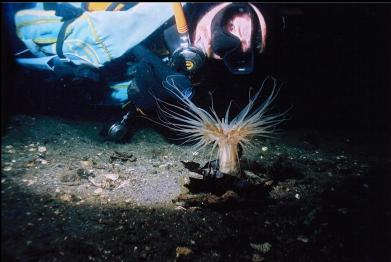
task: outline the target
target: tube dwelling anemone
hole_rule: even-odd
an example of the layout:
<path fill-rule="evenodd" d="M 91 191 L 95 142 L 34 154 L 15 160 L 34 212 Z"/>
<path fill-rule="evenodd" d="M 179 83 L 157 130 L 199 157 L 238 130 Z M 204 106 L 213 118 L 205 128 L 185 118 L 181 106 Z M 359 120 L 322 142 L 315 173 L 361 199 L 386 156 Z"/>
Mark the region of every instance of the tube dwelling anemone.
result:
<path fill-rule="evenodd" d="M 212 99 L 211 114 L 203 109 L 198 107 L 187 97 L 181 93 L 175 83 L 174 78 L 169 78 L 162 84 L 179 99 L 181 105 L 176 105 L 157 99 L 159 118 L 165 126 L 178 133 L 185 142 L 195 142 L 194 146 L 197 151 L 213 143 L 212 152 L 217 148 L 217 157 L 219 161 L 219 171 L 225 174 L 240 177 L 239 153 L 238 155 L 239 144 L 245 150 L 253 146 L 252 139 L 256 137 L 272 137 L 274 127 L 283 121 L 283 116 L 287 113 L 265 115 L 279 92 L 276 89 L 276 81 L 273 77 L 273 88 L 271 93 L 261 105 L 253 109 L 256 102 L 259 97 L 267 79 L 262 84 L 261 88 L 251 97 L 249 94 L 249 103 L 240 112 L 240 113 L 229 122 L 229 113 L 232 102 L 229 104 L 224 117 L 220 119 L 214 109 Z"/>

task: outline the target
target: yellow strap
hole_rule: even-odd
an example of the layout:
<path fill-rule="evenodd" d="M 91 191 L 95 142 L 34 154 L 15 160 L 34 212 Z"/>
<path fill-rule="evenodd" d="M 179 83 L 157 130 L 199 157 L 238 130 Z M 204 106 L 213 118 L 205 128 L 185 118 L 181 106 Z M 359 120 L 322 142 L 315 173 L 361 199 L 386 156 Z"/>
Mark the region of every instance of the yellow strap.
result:
<path fill-rule="evenodd" d="M 113 3 L 111 2 L 89 2 L 87 6 L 89 12 L 90 11 L 106 11 L 106 9 Z M 115 11 L 120 11 L 124 6 L 121 2 L 114 10 Z"/>

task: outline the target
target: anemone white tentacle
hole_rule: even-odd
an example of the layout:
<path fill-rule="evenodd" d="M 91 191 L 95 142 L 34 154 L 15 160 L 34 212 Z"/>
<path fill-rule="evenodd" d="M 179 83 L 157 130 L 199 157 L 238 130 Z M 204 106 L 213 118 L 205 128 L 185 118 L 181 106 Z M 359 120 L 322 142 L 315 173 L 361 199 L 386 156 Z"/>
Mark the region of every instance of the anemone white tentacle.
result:
<path fill-rule="evenodd" d="M 159 115 L 159 119 L 168 127 L 179 134 L 180 138 L 185 140 L 185 142 L 195 142 L 195 149 L 199 150 L 210 144 L 213 144 L 212 152 L 218 147 L 219 170 L 224 173 L 236 176 L 240 176 L 240 170 L 238 150 L 239 144 L 245 149 L 251 146 L 252 138 L 259 136 L 262 137 L 269 137 L 273 134 L 275 126 L 284 121 L 284 116 L 286 112 L 278 114 L 266 114 L 277 95 L 279 90 L 276 90 L 276 81 L 273 77 L 273 88 L 270 94 L 262 104 L 253 110 L 255 104 L 261 93 L 267 79 L 262 84 L 260 89 L 256 92 L 254 96 L 249 96 L 249 103 L 229 122 L 229 116 L 230 104 L 227 109 L 224 117 L 220 119 L 214 109 L 212 104 L 210 108 L 211 113 L 197 106 L 187 97 L 183 95 L 175 84 L 174 78 L 167 78 L 167 80 L 163 83 L 168 91 L 172 92 L 178 98 L 180 104 L 176 105 L 157 99 L 157 103 Z"/>

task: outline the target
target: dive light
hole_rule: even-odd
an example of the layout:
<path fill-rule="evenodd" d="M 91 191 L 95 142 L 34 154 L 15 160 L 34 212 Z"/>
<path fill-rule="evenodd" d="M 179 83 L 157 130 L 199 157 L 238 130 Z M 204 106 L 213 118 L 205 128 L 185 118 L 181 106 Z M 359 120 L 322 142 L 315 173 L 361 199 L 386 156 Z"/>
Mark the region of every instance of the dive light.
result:
<path fill-rule="evenodd" d="M 116 122 L 110 126 L 110 127 L 107 134 L 109 139 L 118 142 L 122 140 L 128 133 L 132 122 L 135 118 L 137 113 L 141 111 L 142 114 L 144 114 L 141 110 L 136 107 L 133 102 L 128 102 L 122 106 L 122 109 L 126 111 L 127 113 L 122 117 L 121 121 Z"/>
<path fill-rule="evenodd" d="M 119 141 L 124 138 L 128 131 L 128 121 L 130 117 L 130 112 L 128 112 L 123 118 L 121 121 L 115 123 L 109 128 L 108 132 L 108 136 L 111 140 L 118 141 Z"/>

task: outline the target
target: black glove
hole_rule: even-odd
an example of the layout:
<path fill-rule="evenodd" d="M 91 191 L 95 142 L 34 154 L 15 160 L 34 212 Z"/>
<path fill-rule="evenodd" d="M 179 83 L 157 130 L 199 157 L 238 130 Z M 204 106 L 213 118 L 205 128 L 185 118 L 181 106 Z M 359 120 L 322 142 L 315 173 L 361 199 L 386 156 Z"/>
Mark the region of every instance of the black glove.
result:
<path fill-rule="evenodd" d="M 138 62 L 135 75 L 135 79 L 131 83 L 128 89 L 128 94 L 129 100 L 131 100 L 139 107 L 148 109 L 155 105 L 155 98 L 165 100 L 170 97 L 177 99 L 178 92 L 180 92 L 186 96 L 190 97 L 193 95 L 193 91 L 190 80 L 184 75 L 177 72 L 166 64 L 156 55 L 141 45 L 138 45 L 131 50 L 131 52 Z M 171 85 L 163 85 L 163 82 L 173 78 L 178 89 L 178 90 L 170 89 L 172 90 L 167 90 Z"/>

